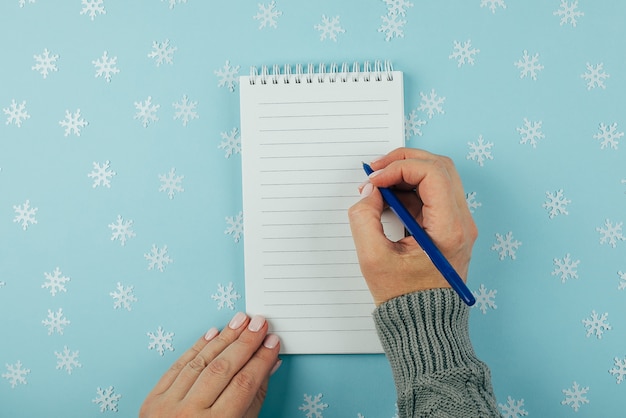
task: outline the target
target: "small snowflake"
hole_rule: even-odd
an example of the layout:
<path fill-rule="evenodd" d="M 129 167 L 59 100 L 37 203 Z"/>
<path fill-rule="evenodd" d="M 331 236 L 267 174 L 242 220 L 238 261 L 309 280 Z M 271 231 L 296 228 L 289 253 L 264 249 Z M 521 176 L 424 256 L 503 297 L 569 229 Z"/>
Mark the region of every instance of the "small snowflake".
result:
<path fill-rule="evenodd" d="M 523 416 L 527 416 L 528 412 L 523 409 L 524 404 L 524 400 L 522 399 L 518 401 L 513 399 L 510 395 L 507 398 L 507 404 L 498 404 L 499 409 L 500 408 L 504 418 L 517 418 Z"/>
<path fill-rule="evenodd" d="M 600 244 L 604 244 L 608 242 L 611 247 L 615 248 L 617 244 L 617 241 L 622 241 L 626 240 L 626 237 L 622 233 L 622 228 L 623 222 L 616 222 L 614 225 L 609 219 L 605 219 L 605 228 L 600 227 L 596 228 L 596 231 L 599 232 L 602 236 L 600 240 Z"/>
<path fill-rule="evenodd" d="M 158 175 L 159 179 L 162 183 L 159 189 L 159 192 L 167 192 L 169 199 L 173 199 L 175 192 L 185 192 L 181 185 L 181 183 L 185 176 L 176 176 L 175 171 L 173 167 L 167 175 Z"/>
<path fill-rule="evenodd" d="M 405 24 L 407 23 L 406 20 L 401 19 L 399 14 L 390 14 L 383 16 L 381 16 L 382 22 L 381 26 L 380 26 L 377 31 L 385 34 L 385 39 L 388 43 L 392 38 L 403 38 L 404 34 L 403 29 Z"/>
<path fill-rule="evenodd" d="M 115 223 L 108 224 L 108 227 L 113 231 L 112 233 L 111 240 L 119 240 L 122 246 L 124 246 L 127 240 L 131 238 L 136 236 L 132 229 L 133 220 L 125 221 L 124 220 L 121 215 L 118 215 Z"/>
<path fill-rule="evenodd" d="M 258 3 L 259 12 L 252 18 L 260 21 L 259 30 L 264 28 L 268 26 L 273 28 L 277 28 L 277 18 L 281 16 L 282 12 L 276 9 L 276 2 L 272 1 L 267 5 Z"/>
<path fill-rule="evenodd" d="M 108 52 L 105 50 L 101 58 L 91 62 L 96 67 L 96 71 L 95 78 L 103 76 L 107 82 L 110 82 L 112 75 L 117 74 L 121 71 L 116 67 L 117 57 L 109 58 L 108 56 Z"/>
<path fill-rule="evenodd" d="M 26 102 L 22 100 L 22 103 L 18 105 L 16 101 L 13 99 L 10 106 L 6 108 L 3 108 L 3 112 L 7 115 L 6 125 L 15 124 L 18 128 L 22 126 L 23 121 L 30 118 L 30 116 L 26 110 Z"/>
<path fill-rule="evenodd" d="M 72 114 L 69 110 L 66 110 L 65 115 L 65 120 L 60 121 L 58 124 L 65 128 L 64 135 L 66 137 L 72 134 L 79 136 L 81 135 L 81 129 L 88 125 L 88 122 L 81 118 L 80 109 L 76 109 L 78 110 Z"/>
<path fill-rule="evenodd" d="M 469 148 L 470 146 L 470 151 L 466 157 L 466 159 L 471 160 L 476 160 L 480 167 L 484 166 L 484 161 L 488 159 L 489 160 L 493 160 L 491 149 L 495 144 L 491 142 L 485 142 L 482 135 L 479 135 L 478 141 L 473 143 L 468 141 Z"/>
<path fill-rule="evenodd" d="M 241 66 L 231 67 L 230 65 L 230 61 L 227 60 L 222 68 L 213 72 L 219 77 L 218 87 L 222 87 L 226 86 L 231 92 L 235 92 L 235 84 L 238 83 L 238 73 Z"/>
<path fill-rule="evenodd" d="M 53 310 L 48 310 L 48 314 L 47 319 L 42 320 L 42 324 L 48 328 L 48 335 L 52 335 L 53 332 L 63 335 L 64 327 L 70 324 L 70 321 L 65 318 L 63 314 L 62 307 L 56 312 L 51 311 Z"/>
<path fill-rule="evenodd" d="M 91 401 L 96 404 L 98 404 L 100 408 L 100 412 L 110 411 L 117 412 L 118 410 L 118 402 L 122 395 L 115 394 L 113 385 L 108 387 L 109 388 L 103 389 L 98 386 L 97 390 L 97 397 Z"/>
<path fill-rule="evenodd" d="M 466 194 L 465 199 L 467 204 L 470 211 L 470 213 L 474 213 L 476 209 L 482 206 L 482 203 L 476 201 L 476 192 L 471 192 Z"/>
<path fill-rule="evenodd" d="M 123 308 L 129 311 L 132 309 L 131 303 L 137 302 L 137 298 L 134 296 L 133 292 L 134 286 L 130 286 L 124 287 L 119 281 L 117 284 L 117 290 L 108 294 L 113 298 L 114 302 L 113 308 L 116 309 Z"/>
<path fill-rule="evenodd" d="M 600 316 L 593 310 L 590 318 L 583 319 L 582 322 L 587 330 L 586 336 L 589 337 L 593 334 L 599 339 L 601 339 L 604 332 L 612 329 L 610 325 L 607 321 L 608 313 L 605 313 Z"/>
<path fill-rule="evenodd" d="M 19 6 L 21 8 L 23 8 L 26 4 L 26 0 L 18 0 Z M 31 4 L 35 3 L 36 0 L 28 0 L 28 3 Z"/>
<path fill-rule="evenodd" d="M 337 35 L 341 33 L 345 33 L 345 30 L 340 26 L 339 21 L 339 16 L 332 17 L 332 19 L 322 14 L 322 24 L 313 25 L 315 29 L 321 32 L 320 41 L 324 41 L 327 38 L 337 42 Z"/>
<path fill-rule="evenodd" d="M 438 97 L 438 96 L 433 88 L 430 93 L 427 95 L 422 92 L 420 94 L 421 99 L 420 104 L 417 109 L 419 111 L 423 111 L 427 113 L 429 120 L 436 114 L 444 114 L 443 105 L 446 99 L 445 97 Z"/>
<path fill-rule="evenodd" d="M 11 388 L 15 388 L 19 384 L 27 385 L 26 375 L 32 371 L 29 369 L 23 368 L 22 362 L 18 360 L 15 364 L 12 365 L 4 363 L 7 369 L 7 372 L 2 374 L 1 376 L 9 381 Z"/>
<path fill-rule="evenodd" d="M 304 394 L 304 403 L 298 409 L 306 413 L 306 418 L 323 418 L 322 411 L 328 408 L 328 404 L 321 402 L 322 395 L 321 393 L 315 396 Z"/>
<path fill-rule="evenodd" d="M 622 290 L 626 289 L 626 272 L 618 271 L 619 281 L 620 279 L 618 286 L 618 290 Z"/>
<path fill-rule="evenodd" d="M 59 71 L 56 65 L 56 61 L 59 57 L 59 55 L 50 55 L 50 51 L 46 48 L 41 55 L 34 55 L 33 57 L 37 63 L 30 69 L 40 72 L 44 79 L 46 79 L 49 73 Z"/>
<path fill-rule="evenodd" d="M 569 279 L 577 279 L 578 277 L 577 269 L 580 262 L 580 260 L 572 260 L 571 256 L 568 252 L 563 259 L 554 259 L 555 270 L 550 275 L 556 276 L 560 276 L 562 284 L 564 283 Z"/>
<path fill-rule="evenodd" d="M 57 364 L 56 369 L 59 370 L 64 369 L 70 376 L 74 368 L 78 368 L 82 367 L 78 360 L 79 351 L 71 352 L 67 346 L 64 346 L 63 352 L 53 352 L 57 358 Z"/>
<path fill-rule="evenodd" d="M 158 121 L 158 117 L 156 115 L 157 110 L 159 109 L 160 105 L 153 105 L 151 95 L 143 102 L 134 102 L 134 105 L 137 111 L 133 119 L 139 119 L 145 129 L 149 124 L 149 123 Z"/>
<path fill-rule="evenodd" d="M 618 140 L 624 136 L 624 132 L 617 132 L 617 122 L 610 125 L 605 125 L 604 123 L 600 123 L 600 132 L 594 135 L 593 138 L 601 141 L 601 149 L 604 149 L 608 147 L 612 149 L 618 149 Z"/>
<path fill-rule="evenodd" d="M 92 186 L 94 188 L 101 186 L 105 187 L 110 188 L 110 179 L 117 174 L 114 171 L 110 170 L 110 161 L 107 161 L 101 165 L 97 162 L 93 162 L 93 170 L 87 176 L 94 179 Z"/>
<path fill-rule="evenodd" d="M 588 71 L 580 76 L 587 81 L 587 89 L 590 90 L 599 87 L 603 89 L 606 89 L 604 82 L 605 79 L 610 78 L 610 75 L 604 72 L 603 63 L 600 63 L 594 66 L 589 63 L 585 63 Z"/>
<path fill-rule="evenodd" d="M 568 215 L 566 207 L 571 201 L 565 198 L 563 194 L 563 190 L 561 189 L 552 194 L 552 193 L 546 191 L 546 196 L 548 200 L 541 206 L 548 210 L 550 219 L 552 219 L 558 215 L 563 214 Z"/>
<path fill-rule="evenodd" d="M 387 6 L 388 11 L 388 15 L 393 16 L 397 15 L 406 16 L 407 9 L 415 5 L 407 0 L 382 0 Z"/>
<path fill-rule="evenodd" d="M 520 135 L 520 144 L 524 144 L 528 143 L 534 148 L 536 149 L 537 141 L 546 137 L 541 131 L 542 125 L 542 121 L 534 122 L 530 122 L 528 119 L 524 118 L 524 126 L 516 128 L 516 129 Z"/>
<path fill-rule="evenodd" d="M 616 377 L 616 383 L 619 384 L 625 379 L 626 375 L 626 357 L 622 360 L 617 357 L 614 358 L 615 367 L 609 370 L 610 371 L 608 372 Z"/>
<path fill-rule="evenodd" d="M 15 223 L 20 223 L 24 231 L 26 231 L 29 225 L 36 224 L 38 223 L 35 217 L 38 208 L 34 208 L 30 207 L 30 201 L 27 199 L 23 205 L 14 205 L 13 208 L 15 211 L 16 215 L 13 221 Z"/>
<path fill-rule="evenodd" d="M 412 136 L 422 136 L 421 127 L 425 125 L 427 122 L 419 118 L 417 113 L 418 109 L 411 111 L 405 118 L 404 124 L 405 140 L 409 140 Z"/>
<path fill-rule="evenodd" d="M 160 0 L 163 2 L 167 1 L 170 9 L 173 9 L 177 3 L 180 4 L 185 3 L 186 5 L 187 1 L 188 0 Z"/>
<path fill-rule="evenodd" d="M 563 405 L 567 405 L 571 406 L 573 410 L 577 413 L 582 403 L 583 404 L 588 404 L 589 400 L 585 396 L 589 390 L 589 387 L 581 388 L 577 382 L 573 382 L 573 385 L 571 389 L 563 389 L 562 391 L 566 398 L 560 403 Z"/>
<path fill-rule="evenodd" d="M 97 14 L 106 14 L 103 4 L 104 0 L 81 0 L 83 7 L 80 13 L 82 15 L 89 15 L 92 21 L 94 20 Z"/>
<path fill-rule="evenodd" d="M 528 51 L 524 49 L 522 58 L 513 64 L 520 69 L 520 78 L 524 78 L 528 76 L 533 80 L 537 80 L 537 72 L 543 70 L 544 66 L 538 63 L 539 54 L 537 53 L 531 57 L 528 53 Z"/>
<path fill-rule="evenodd" d="M 162 327 L 160 325 L 155 333 L 149 332 L 147 334 L 151 341 L 149 342 L 148 349 L 150 350 L 155 349 L 163 357 L 165 350 L 174 351 L 174 348 L 172 344 L 174 333 L 169 332 L 165 333 Z"/>
<path fill-rule="evenodd" d="M 476 306 L 480 309 L 483 314 L 486 314 L 488 308 L 497 309 L 497 305 L 495 303 L 495 299 L 497 290 L 487 290 L 483 284 L 481 284 L 478 290 L 473 293 L 476 299 Z"/>
<path fill-rule="evenodd" d="M 164 40 L 166 41 L 160 43 L 153 40 L 152 48 L 153 50 L 147 56 L 154 59 L 157 67 L 164 63 L 173 64 L 173 57 L 174 53 L 177 49 L 176 47 L 172 47 L 169 43 L 169 39 Z"/>
<path fill-rule="evenodd" d="M 504 1 L 505 0 L 481 0 L 480 6 L 481 8 L 485 7 L 489 7 L 489 8 L 494 15 L 496 11 L 496 7 L 500 7 L 504 9 L 506 9 L 506 5 Z"/>
<path fill-rule="evenodd" d="M 468 41 L 462 43 L 454 40 L 454 47 L 453 54 L 449 55 L 449 59 L 457 59 L 458 65 L 459 68 L 465 64 L 469 64 L 474 65 L 474 56 L 481 51 L 478 49 L 472 48 L 471 44 L 471 40 L 466 40 Z"/>
<path fill-rule="evenodd" d="M 72 280 L 68 277 L 63 276 L 58 266 L 54 271 L 55 272 L 49 273 L 45 272 L 44 275 L 46 282 L 40 287 L 50 289 L 51 296 L 55 296 L 57 292 L 67 292 L 65 285 L 68 281 Z"/>
<path fill-rule="evenodd" d="M 174 120 L 181 119 L 183 123 L 183 126 L 187 126 L 188 122 L 191 120 L 199 118 L 198 113 L 197 114 L 196 109 L 198 102 L 189 101 L 187 95 L 184 95 L 181 100 L 181 101 L 173 103 L 173 107 L 174 107 L 176 111 L 174 116 Z"/>
<path fill-rule="evenodd" d="M 509 232 L 504 236 L 496 232 L 496 243 L 490 248 L 499 253 L 499 259 L 502 260 L 507 256 L 514 260 L 516 259 L 516 250 L 523 244 L 513 238 L 512 232 Z"/>
<path fill-rule="evenodd" d="M 149 262 L 148 266 L 148 270 L 157 269 L 161 272 L 163 272 L 167 264 L 174 262 L 167 254 L 167 245 L 163 246 L 163 248 L 159 248 L 153 244 L 150 253 L 144 254 L 144 258 Z"/>
<path fill-rule="evenodd" d="M 234 290 L 234 286 L 232 282 L 229 282 L 227 286 L 224 286 L 220 283 L 218 283 L 218 292 L 210 296 L 212 299 L 218 302 L 218 306 L 217 309 L 220 310 L 225 307 L 227 307 L 232 310 L 236 309 L 235 308 L 235 301 L 241 298 L 241 295 Z"/>
<path fill-rule="evenodd" d="M 221 132 L 220 135 L 223 140 L 217 147 L 225 150 L 225 158 L 228 158 L 234 154 L 232 153 L 241 154 L 241 140 L 239 134 L 238 128 L 234 128 L 229 132 Z"/>
<path fill-rule="evenodd" d="M 576 10 L 578 6 L 578 1 L 574 1 L 570 3 L 565 0 L 561 0 L 560 9 L 554 12 L 553 11 L 553 15 L 561 17 L 560 24 L 562 27 L 564 24 L 571 23 L 572 27 L 576 27 L 577 22 L 577 18 L 584 16 L 584 13 L 578 10 Z"/>
<path fill-rule="evenodd" d="M 229 226 L 223 233 L 227 235 L 232 235 L 233 239 L 237 244 L 239 242 L 243 233 L 243 213 L 240 211 L 236 216 L 230 217 L 226 217 L 226 221 Z"/>

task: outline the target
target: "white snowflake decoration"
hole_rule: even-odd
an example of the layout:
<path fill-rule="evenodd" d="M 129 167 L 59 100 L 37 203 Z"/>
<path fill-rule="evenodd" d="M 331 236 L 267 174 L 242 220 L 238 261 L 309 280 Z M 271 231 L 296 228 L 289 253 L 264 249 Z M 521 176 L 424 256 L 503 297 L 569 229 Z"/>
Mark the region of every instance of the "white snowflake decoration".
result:
<path fill-rule="evenodd" d="M 426 125 L 426 121 L 419 118 L 417 113 L 418 111 L 417 109 L 411 111 L 405 118 L 404 124 L 405 140 L 409 140 L 412 136 L 422 136 L 421 126 Z"/>
<path fill-rule="evenodd" d="M 117 57 L 108 58 L 108 52 L 104 50 L 102 57 L 91 62 L 96 67 L 96 71 L 95 78 L 104 77 L 107 82 L 111 82 L 111 77 L 115 74 L 117 74 L 121 71 L 116 67 Z"/>
<path fill-rule="evenodd" d="M 187 1 L 188 0 L 160 0 L 163 2 L 167 1 L 170 9 L 173 9 L 177 3 L 180 4 L 185 3 L 186 5 Z"/>
<path fill-rule="evenodd" d="M 407 0 L 383 0 L 387 7 L 389 16 L 398 16 L 396 15 L 406 16 L 407 9 L 415 5 Z"/>
<path fill-rule="evenodd" d="M 173 63 L 173 56 L 177 48 L 169 45 L 169 39 L 167 39 L 160 43 L 154 40 L 152 46 L 152 51 L 147 56 L 154 59 L 157 67 L 164 63 L 172 65 Z"/>
<path fill-rule="evenodd" d="M 320 41 L 324 41 L 327 38 L 336 42 L 338 34 L 345 33 L 345 29 L 340 26 L 339 17 L 340 16 L 336 16 L 331 19 L 325 15 L 322 15 L 322 23 L 314 25 L 315 29 L 321 32 L 320 37 Z"/>
<path fill-rule="evenodd" d="M 515 261 L 516 257 L 516 252 L 518 248 L 522 245 L 522 243 L 514 239 L 511 230 L 504 236 L 496 232 L 496 243 L 490 248 L 493 250 L 499 252 L 499 260 L 504 260 L 504 258 L 508 256 Z"/>
<path fill-rule="evenodd" d="M 98 14 L 106 14 L 104 6 L 104 0 L 81 0 L 83 7 L 80 13 L 82 15 L 87 15 L 91 18 L 92 22 Z"/>
<path fill-rule="evenodd" d="M 145 101 L 141 102 L 133 102 L 137 112 L 133 118 L 141 121 L 143 127 L 146 128 L 150 123 L 159 121 L 156 115 L 157 110 L 159 109 L 160 105 L 153 105 L 151 95 Z"/>
<path fill-rule="evenodd" d="M 322 412 L 329 406 L 321 401 L 323 395 L 321 393 L 315 396 L 304 394 L 304 403 L 298 409 L 306 413 L 306 418 L 323 418 Z"/>
<path fill-rule="evenodd" d="M 218 302 L 218 306 L 217 309 L 220 310 L 227 306 L 230 310 L 234 310 L 236 301 L 241 298 L 241 295 L 234 290 L 234 286 L 232 282 L 229 282 L 227 286 L 224 286 L 220 283 L 218 283 L 218 292 L 210 296 L 212 299 Z"/>
<path fill-rule="evenodd" d="M 622 233 L 622 228 L 623 222 L 616 222 L 614 225 L 609 219 L 605 219 L 605 227 L 599 227 L 595 229 L 602 235 L 600 240 L 600 244 L 608 243 L 611 247 L 615 248 L 618 241 L 622 241 L 626 240 L 626 237 Z"/>
<path fill-rule="evenodd" d="M 219 77 L 218 87 L 227 87 L 231 92 L 235 92 L 235 86 L 238 82 L 238 73 L 241 66 L 231 67 L 229 59 L 227 60 L 222 68 L 213 72 Z"/>
<path fill-rule="evenodd" d="M 581 388 L 577 382 L 573 382 L 573 385 L 571 389 L 563 389 L 562 391 L 566 398 L 560 403 L 563 405 L 567 405 L 571 406 L 574 411 L 577 412 L 582 404 L 588 404 L 589 400 L 585 396 L 589 390 L 589 387 Z"/>
<path fill-rule="evenodd" d="M 580 76 L 587 81 L 587 89 L 590 90 L 599 87 L 603 89 L 607 89 L 603 81 L 611 76 L 605 72 L 603 68 L 604 63 L 600 63 L 595 66 L 591 65 L 590 63 L 586 63 L 587 72 Z"/>
<path fill-rule="evenodd" d="M 57 358 L 57 362 L 56 369 L 59 370 L 64 369 L 70 376 L 74 368 L 78 368 L 83 367 L 78 360 L 79 351 L 71 352 L 67 346 L 64 346 L 63 352 L 53 352 Z"/>
<path fill-rule="evenodd" d="M 524 78 L 529 76 L 533 80 L 537 80 L 537 72 L 543 70 L 544 66 L 538 63 L 539 58 L 539 54 L 537 53 L 531 57 L 528 53 L 528 51 L 524 49 L 523 53 L 523 57 L 513 64 L 520 69 L 520 78 Z"/>
<path fill-rule="evenodd" d="M 161 272 L 163 272 L 167 265 L 173 262 L 173 259 L 170 258 L 167 253 L 167 245 L 163 246 L 163 248 L 159 248 L 153 244 L 150 253 L 144 254 L 144 258 L 148 261 L 148 270 L 158 269 Z"/>
<path fill-rule="evenodd" d="M 626 375 L 626 358 L 622 359 L 615 357 L 614 360 L 615 366 L 611 369 L 608 372 L 616 377 L 616 383 L 619 384 L 625 379 Z"/>
<path fill-rule="evenodd" d="M 563 190 L 561 189 L 553 193 L 546 192 L 546 196 L 548 200 L 541 206 L 548 210 L 550 219 L 562 214 L 567 215 L 569 214 L 565 207 L 572 201 L 564 197 Z"/>
<path fill-rule="evenodd" d="M 101 186 L 109 188 L 111 187 L 111 178 L 116 175 L 116 172 L 110 170 L 110 161 L 106 160 L 102 165 L 96 162 L 93 162 L 93 169 L 87 176 L 94 179 L 92 186 L 94 188 Z"/>
<path fill-rule="evenodd" d="M 19 3 L 19 7 L 22 8 L 26 5 L 26 0 L 19 0 L 18 3 Z M 36 0 L 28 0 L 28 3 L 31 4 L 35 3 Z"/>
<path fill-rule="evenodd" d="M 260 30 L 267 27 L 277 28 L 277 19 L 282 15 L 281 11 L 276 9 L 276 2 L 272 1 L 267 5 L 259 3 L 258 5 L 259 11 L 253 18 L 255 20 L 259 20 L 260 24 L 258 29 Z"/>
<path fill-rule="evenodd" d="M 468 142 L 470 150 L 465 159 L 476 161 L 481 167 L 484 166 L 485 160 L 493 160 L 493 156 L 491 150 L 495 143 L 489 142 L 485 142 L 482 135 L 479 135 L 478 142 Z"/>
<path fill-rule="evenodd" d="M 555 268 L 551 275 L 556 276 L 560 276 L 561 282 L 564 283 L 569 279 L 577 279 L 578 277 L 577 269 L 580 262 L 580 260 L 572 260 L 571 256 L 568 252 L 563 259 L 555 259 L 553 260 Z"/>
<path fill-rule="evenodd" d="M 149 350 L 156 350 L 163 357 L 165 350 L 174 351 L 174 348 L 172 344 L 174 333 L 170 332 L 165 333 L 163 329 L 160 325 L 155 333 L 149 332 L 148 331 L 147 335 L 150 339 L 148 347 Z"/>
<path fill-rule="evenodd" d="M 618 286 L 618 290 L 622 290 L 626 289 L 626 272 L 618 271 L 619 281 L 620 279 Z"/>
<path fill-rule="evenodd" d="M 223 140 L 218 146 L 219 149 L 225 149 L 225 158 L 230 158 L 234 153 L 239 154 L 241 153 L 241 140 L 239 134 L 238 128 L 234 128 L 229 132 L 220 132 L 220 135 Z"/>
<path fill-rule="evenodd" d="M 180 119 L 183 123 L 183 126 L 187 126 L 188 122 L 191 120 L 199 118 L 196 108 L 198 103 L 197 101 L 189 101 L 187 95 L 184 95 L 181 100 L 181 101 L 173 103 L 173 106 L 175 110 L 174 120 Z"/>
<path fill-rule="evenodd" d="M 506 5 L 504 1 L 505 0 L 481 0 L 480 6 L 481 8 L 485 7 L 489 7 L 493 14 L 495 14 L 496 10 L 497 7 L 501 7 L 502 9 L 506 9 Z"/>
<path fill-rule="evenodd" d="M 618 148 L 618 140 L 624 136 L 624 132 L 617 132 L 617 122 L 610 125 L 607 125 L 603 123 L 600 123 L 600 132 L 594 135 L 593 138 L 599 140 L 601 145 L 601 149 L 609 148 L 617 150 Z"/>
<path fill-rule="evenodd" d="M 476 201 L 476 197 L 477 193 L 475 192 L 470 192 L 466 194 L 465 199 L 467 204 L 470 211 L 470 213 L 474 213 L 476 209 L 482 206 L 482 203 Z"/>
<path fill-rule="evenodd" d="M 224 234 L 232 236 L 234 241 L 237 243 L 239 242 L 243 233 L 243 213 L 241 210 L 236 216 L 230 217 L 226 217 L 226 221 L 228 225 L 227 229 L 224 232 Z"/>
<path fill-rule="evenodd" d="M 58 266 L 52 273 L 44 272 L 44 276 L 47 281 L 40 287 L 43 288 L 49 289 L 52 296 L 55 296 L 57 292 L 67 292 L 65 284 L 71 280 L 69 277 L 63 276 Z"/>
<path fill-rule="evenodd" d="M 445 97 L 439 97 L 433 88 L 430 93 L 427 95 L 420 91 L 421 100 L 417 110 L 425 112 L 430 120 L 436 114 L 444 114 L 443 105 L 446 99 Z"/>
<path fill-rule="evenodd" d="M 108 226 L 112 231 L 111 241 L 119 240 L 122 246 L 124 246 L 127 240 L 131 238 L 137 236 L 132 229 L 133 222 L 132 220 L 124 221 L 121 215 L 118 215 L 115 223 L 108 224 Z"/>
<path fill-rule="evenodd" d="M 37 63 L 30 69 L 37 71 L 46 79 L 49 73 L 59 71 L 56 65 L 56 61 L 59 57 L 59 55 L 50 55 L 50 52 L 46 47 L 41 55 L 34 55 L 33 57 Z"/>
<path fill-rule="evenodd" d="M 133 295 L 134 286 L 128 286 L 126 287 L 119 282 L 115 285 L 117 290 L 109 293 L 109 295 L 113 298 L 114 302 L 113 308 L 116 309 L 122 308 L 128 311 L 132 311 L 132 303 L 137 302 L 137 298 Z"/>
<path fill-rule="evenodd" d="M 470 39 L 462 43 L 455 40 L 454 45 L 453 54 L 449 55 L 449 59 L 456 59 L 458 64 L 459 68 L 466 64 L 474 65 L 474 56 L 480 52 L 480 50 L 472 47 Z"/>
<path fill-rule="evenodd" d="M 404 26 L 407 22 L 400 18 L 401 14 L 388 14 L 381 17 L 382 23 L 377 32 L 385 33 L 385 39 L 388 43 L 392 38 L 403 38 L 404 34 L 403 30 Z"/>
<path fill-rule="evenodd" d="M 528 412 L 523 409 L 524 403 L 523 398 L 518 401 L 509 396 L 508 395 L 506 404 L 497 404 L 502 413 L 504 418 L 518 418 L 522 416 L 527 416 Z"/>
<path fill-rule="evenodd" d="M 607 321 L 608 313 L 605 313 L 600 316 L 593 310 L 590 318 L 583 319 L 582 322 L 587 330 L 587 337 L 594 335 L 599 339 L 601 339 L 604 332 L 612 329 L 610 325 Z"/>
<path fill-rule="evenodd" d="M 87 126 L 88 122 L 81 118 L 80 108 L 76 110 L 76 112 L 72 113 L 68 110 L 65 111 L 65 120 L 59 121 L 59 125 L 65 128 L 64 135 L 66 137 L 72 134 L 79 136 L 81 135 L 81 129 Z"/>
<path fill-rule="evenodd" d="M 161 186 L 159 188 L 159 192 L 167 192 L 169 199 L 173 199 L 175 192 L 185 192 L 181 185 L 184 176 L 177 176 L 175 172 L 175 168 L 171 168 L 171 169 L 167 175 L 163 175 L 159 174 L 158 177 L 161 182 Z"/>
<path fill-rule="evenodd" d="M 48 328 L 48 335 L 53 335 L 51 334 L 55 332 L 63 336 L 64 327 L 70 324 L 70 322 L 63 314 L 62 307 L 55 312 L 48 310 L 48 315 L 46 319 L 42 320 L 42 324 Z"/>
<path fill-rule="evenodd" d="M 20 223 L 24 231 L 26 231 L 29 225 L 36 224 L 38 223 L 35 217 L 38 208 L 32 208 L 30 205 L 30 201 L 27 199 L 23 205 L 14 205 L 13 208 L 16 214 L 15 218 L 13 220 L 14 223 Z"/>
<path fill-rule="evenodd" d="M 577 9 L 578 5 L 578 1 L 572 1 L 571 3 L 565 0 L 561 0 L 560 9 L 554 12 L 553 11 L 553 15 L 561 17 L 560 24 L 562 26 L 565 24 L 570 23 L 574 27 L 576 27 L 577 19 L 583 16 L 585 14 Z"/>
<path fill-rule="evenodd" d="M 19 384 L 27 385 L 26 377 L 32 370 L 23 367 L 22 363 L 18 360 L 15 364 L 5 364 L 7 372 L 2 374 L 1 376 L 9 381 L 11 388 L 15 388 Z"/>
<path fill-rule="evenodd" d="M 483 314 L 486 314 L 487 309 L 497 309 L 497 305 L 495 303 L 495 299 L 497 292 L 495 289 L 489 290 L 485 288 L 484 284 L 481 284 L 478 290 L 473 293 L 476 299 L 476 304 L 475 306 L 479 308 Z"/>
<path fill-rule="evenodd" d="M 116 412 L 118 411 L 118 402 L 121 397 L 121 395 L 114 393 L 114 387 L 112 386 L 107 387 L 109 388 L 103 389 L 99 387 L 96 389 L 97 393 L 97 397 L 91 401 L 99 406 L 101 412 L 111 411 Z"/>
<path fill-rule="evenodd" d="M 527 118 L 524 118 L 524 126 L 516 128 L 516 129 L 520 135 L 520 144 L 525 144 L 529 143 L 535 149 L 539 139 L 544 139 L 545 137 L 541 130 L 542 126 L 542 121 L 534 122 L 529 121 Z"/>
<path fill-rule="evenodd" d="M 9 107 L 3 108 L 3 112 L 7 115 L 6 125 L 15 124 L 18 128 L 22 126 L 23 121 L 30 118 L 30 116 L 26 110 L 26 101 L 22 101 L 22 103 L 18 105 L 16 101 L 13 99 Z"/>

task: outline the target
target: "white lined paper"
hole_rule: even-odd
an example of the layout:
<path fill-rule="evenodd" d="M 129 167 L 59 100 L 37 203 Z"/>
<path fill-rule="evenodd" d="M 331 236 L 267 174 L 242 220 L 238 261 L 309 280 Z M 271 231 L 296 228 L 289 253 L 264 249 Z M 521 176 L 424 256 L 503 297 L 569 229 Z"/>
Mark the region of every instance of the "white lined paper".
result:
<path fill-rule="evenodd" d="M 309 83 L 250 83 L 250 77 L 241 77 L 241 124 L 246 310 L 251 314 L 262 314 L 268 319 L 271 331 L 281 336 L 283 353 L 361 353 L 382 352 L 371 316 L 374 305 L 366 284 L 361 275 L 346 212 L 359 198 L 357 188 L 366 178 L 360 163 L 371 160 L 404 144 L 404 120 L 402 72 L 393 71 L 391 79 L 371 80 L 321 81 L 314 76 Z M 405 230 L 394 216 L 386 216 L 383 221 L 387 235 L 392 239 L 401 239 Z"/>

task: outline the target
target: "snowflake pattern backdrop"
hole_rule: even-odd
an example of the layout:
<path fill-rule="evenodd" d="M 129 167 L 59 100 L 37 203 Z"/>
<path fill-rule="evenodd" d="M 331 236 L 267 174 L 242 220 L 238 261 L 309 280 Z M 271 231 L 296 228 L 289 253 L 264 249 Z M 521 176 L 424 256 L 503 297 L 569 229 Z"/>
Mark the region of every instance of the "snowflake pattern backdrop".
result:
<path fill-rule="evenodd" d="M 626 119 L 626 62 L 624 55 L 626 3 L 620 1 L 562 0 L 398 0 L 302 1 L 101 0 L 5 0 L 0 7 L 0 32 L 6 41 L 0 68 L 0 311 L 0 415 L 8 417 L 57 416 L 135 416 L 142 400 L 168 366 L 211 326 L 223 327 L 236 311 L 244 309 L 238 77 L 256 65 L 360 62 L 389 59 L 405 76 L 406 145 L 452 156 L 464 180 L 467 200 L 480 229 L 468 282 L 478 301 L 471 314 L 471 332 L 477 352 L 491 367 L 499 407 L 504 417 L 538 416 L 620 417 L 626 408 L 626 167 L 624 158 Z M 357 356 L 287 356 L 272 382 L 263 417 L 396 417 L 394 385 L 384 355 Z"/>

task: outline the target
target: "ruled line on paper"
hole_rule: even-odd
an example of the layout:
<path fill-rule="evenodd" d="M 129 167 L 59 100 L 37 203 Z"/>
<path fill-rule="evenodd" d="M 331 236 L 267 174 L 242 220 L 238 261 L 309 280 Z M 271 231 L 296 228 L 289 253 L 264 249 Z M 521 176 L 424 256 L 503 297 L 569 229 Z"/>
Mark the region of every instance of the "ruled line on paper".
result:
<path fill-rule="evenodd" d="M 266 106 L 279 105 L 299 105 L 322 104 L 326 104 L 339 103 L 343 104 L 350 103 L 385 103 L 390 101 L 386 99 L 358 99 L 356 100 L 329 100 L 307 101 L 294 101 L 258 102 L 258 105 Z"/>
<path fill-rule="evenodd" d="M 268 129 L 259 129 L 259 132 L 292 132 L 315 131 L 330 131 L 353 130 L 376 130 L 389 129 L 388 126 L 355 126 L 351 127 L 345 127 L 313 128 L 290 128 Z"/>
<path fill-rule="evenodd" d="M 347 113 L 343 114 L 307 114 L 299 115 L 301 114 L 291 115 L 277 115 L 259 116 L 260 119 L 279 119 L 286 118 L 284 119 L 299 118 L 321 118 L 344 117 L 357 117 L 380 116 L 387 116 L 389 113 Z"/>

